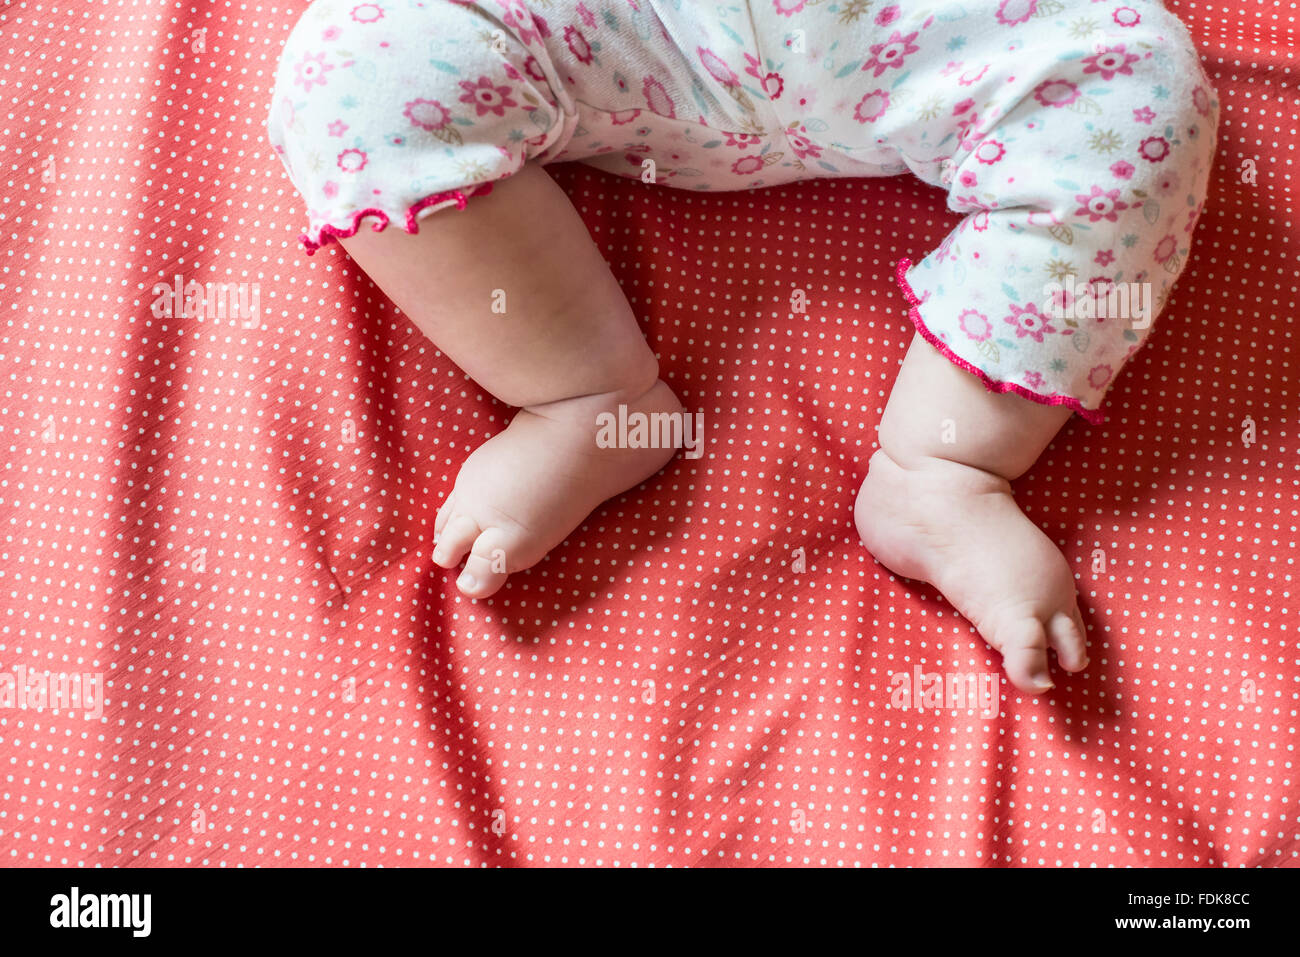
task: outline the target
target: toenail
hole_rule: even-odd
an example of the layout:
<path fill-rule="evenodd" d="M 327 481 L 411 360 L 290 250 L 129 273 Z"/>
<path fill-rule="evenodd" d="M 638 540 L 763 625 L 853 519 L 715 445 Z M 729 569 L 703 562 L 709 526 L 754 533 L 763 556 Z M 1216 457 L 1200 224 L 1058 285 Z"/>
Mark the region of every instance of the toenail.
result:
<path fill-rule="evenodd" d="M 1034 684 L 1040 692 L 1045 692 L 1054 688 L 1054 684 L 1046 672 L 1038 672 L 1031 677 Z"/>
<path fill-rule="evenodd" d="M 466 571 L 457 580 L 458 587 L 465 590 L 474 588 L 477 584 L 476 578 Z"/>

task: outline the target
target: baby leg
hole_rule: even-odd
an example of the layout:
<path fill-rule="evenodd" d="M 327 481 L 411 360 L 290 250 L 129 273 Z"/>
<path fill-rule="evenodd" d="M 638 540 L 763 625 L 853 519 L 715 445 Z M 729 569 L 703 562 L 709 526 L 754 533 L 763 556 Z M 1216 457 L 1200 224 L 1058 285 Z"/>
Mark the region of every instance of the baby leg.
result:
<path fill-rule="evenodd" d="M 1029 694 L 1049 689 L 1048 647 L 1067 672 L 1086 667 L 1084 631 L 1070 569 L 1057 548 L 1019 511 L 1008 484 L 1031 466 L 1073 409 L 1094 422 L 1115 375 L 1146 339 L 1190 253 L 1190 236 L 1206 197 L 1218 104 L 1184 27 L 1154 3 L 1089 36 L 1089 45 L 1058 52 L 1052 23 L 1033 24 L 1028 56 L 1012 58 L 988 50 L 989 64 L 954 78 L 949 66 L 927 78 L 931 87 L 964 97 L 949 119 L 929 131 L 931 143 L 947 142 L 952 151 L 926 173 L 948 187 L 949 208 L 968 214 L 921 264 L 899 261 L 898 272 L 917 330 L 880 425 L 880 444 L 856 504 L 856 522 L 864 542 L 880 561 L 901 575 L 931 582 L 1001 652 L 1010 682 Z M 946 27 L 929 17 L 921 44 L 943 52 Z M 928 61 L 918 58 L 907 63 L 920 76 Z"/>
<path fill-rule="evenodd" d="M 1071 414 L 1069 409 L 1035 403 L 1012 394 L 990 392 L 975 378 L 946 360 L 918 334 L 913 338 L 879 427 L 880 450 L 873 455 L 855 507 L 855 523 L 865 545 L 880 562 L 900 575 L 932 583 L 956 609 L 974 624 L 983 638 L 1001 653 L 1009 681 L 1026 693 L 1039 693 L 1054 687 L 1048 673 L 1047 648 L 1055 649 L 1059 664 L 1071 673 L 1086 668 L 1085 628 L 1076 603 L 1073 575 L 1063 555 L 1015 504 L 1009 483 L 1028 469 Z"/>
<path fill-rule="evenodd" d="M 451 569 L 469 556 L 456 585 L 467 597 L 484 598 L 499 590 L 508 574 L 530 567 L 567 536 L 599 503 L 636 485 L 661 469 L 676 451 L 671 448 L 602 448 L 597 446 L 597 416 L 626 404 L 629 413 L 682 413 L 682 407 L 658 375 L 658 365 L 619 286 L 566 195 L 540 166 L 530 162 L 487 194 L 473 197 L 463 210 L 442 210 L 426 218 L 415 236 L 390 228 L 378 233 L 365 229 L 340 241 L 354 260 L 447 356 L 497 399 L 521 409 L 509 426 L 469 455 L 437 517 L 434 562 Z"/>

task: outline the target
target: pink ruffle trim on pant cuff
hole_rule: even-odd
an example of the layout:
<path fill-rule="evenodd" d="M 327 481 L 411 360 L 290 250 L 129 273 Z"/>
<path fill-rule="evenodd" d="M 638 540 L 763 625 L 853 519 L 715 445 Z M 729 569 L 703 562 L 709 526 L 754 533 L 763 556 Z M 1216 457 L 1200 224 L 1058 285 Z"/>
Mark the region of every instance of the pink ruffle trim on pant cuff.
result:
<path fill-rule="evenodd" d="M 341 237 L 346 238 L 356 235 L 360 230 L 362 220 L 366 217 L 374 217 L 378 220 L 372 227 L 372 231 L 381 233 L 390 223 L 390 217 L 386 212 L 375 208 L 367 208 L 351 214 L 351 225 L 344 229 L 329 224 L 321 228 L 318 242 L 305 233 L 299 237 L 309 256 L 317 250 Z M 413 235 L 418 232 L 417 217 L 422 210 L 430 206 L 450 200 L 455 200 L 457 210 L 464 210 L 468 196 L 485 195 L 492 191 L 493 182 L 488 182 L 465 190 L 450 190 L 424 197 L 409 207 L 405 215 L 405 232 Z"/>
<path fill-rule="evenodd" d="M 897 263 L 896 278 L 910 306 L 909 317 L 921 337 L 953 364 L 976 377 L 989 391 L 999 393 L 1013 393 L 1021 397 L 1043 405 L 1067 407 L 1093 425 L 1104 422 L 1104 415 L 1099 409 L 1087 409 L 1075 398 L 1063 395 L 1044 395 L 1033 392 L 1017 384 L 993 380 L 980 369 L 960 357 L 941 339 L 927 328 L 920 314 L 919 308 L 921 301 L 904 275 L 912 264 L 910 259 L 904 258 Z"/>

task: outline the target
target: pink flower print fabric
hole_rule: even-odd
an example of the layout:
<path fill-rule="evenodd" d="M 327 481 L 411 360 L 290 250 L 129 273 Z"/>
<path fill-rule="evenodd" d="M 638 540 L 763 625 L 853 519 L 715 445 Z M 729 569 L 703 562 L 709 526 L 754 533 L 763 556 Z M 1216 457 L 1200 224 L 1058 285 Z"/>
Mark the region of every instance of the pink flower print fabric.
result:
<path fill-rule="evenodd" d="M 1093 421 L 1116 373 L 1150 333 L 1189 254 L 1192 230 L 1205 202 L 1220 106 L 1184 27 L 1157 3 L 1147 1 L 1007 0 L 936 7 L 862 0 L 762 0 L 717 6 L 681 0 L 483 0 L 383 0 L 373 3 L 315 0 L 291 32 L 279 61 L 269 120 L 270 139 L 307 206 L 307 252 L 372 222 L 375 229 L 394 223 L 411 233 L 434 211 L 465 204 L 525 164 L 577 160 L 609 172 L 683 189 L 744 191 L 817 177 L 914 175 L 946 192 L 947 207 L 964 216 L 947 237 L 915 265 L 901 249 L 896 273 L 917 328 L 943 354 L 994 389 L 1074 409 Z"/>

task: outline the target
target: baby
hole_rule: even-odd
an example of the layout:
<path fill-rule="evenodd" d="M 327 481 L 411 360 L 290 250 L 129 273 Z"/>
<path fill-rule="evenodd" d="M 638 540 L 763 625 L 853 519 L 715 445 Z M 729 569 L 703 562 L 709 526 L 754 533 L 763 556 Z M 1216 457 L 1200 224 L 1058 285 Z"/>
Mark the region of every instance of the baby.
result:
<path fill-rule="evenodd" d="M 877 177 L 909 172 L 946 191 L 948 208 L 966 216 L 920 264 L 901 259 L 896 273 L 916 330 L 889 398 L 854 514 L 865 547 L 896 574 L 932 583 L 1002 655 L 1009 681 L 1031 695 L 1051 689 L 1048 648 L 1069 673 L 1087 667 L 1085 630 L 1065 556 L 1016 506 L 1010 482 L 1027 471 L 1073 412 L 1096 423 L 1103 396 L 1124 363 L 1142 345 L 1188 257 L 1190 238 L 1206 197 L 1219 105 L 1184 26 L 1152 0 L 1024 0 L 884 3 L 877 0 L 751 0 L 717 4 L 675 0 L 316 0 L 293 29 L 279 63 L 270 120 L 271 140 L 308 207 L 307 253 L 335 240 L 434 343 L 489 393 L 519 410 L 510 425 L 469 455 L 436 519 L 435 563 L 462 570 L 456 585 L 466 597 L 488 598 L 514 573 L 538 563 L 600 504 L 662 470 L 675 449 L 596 440 L 612 416 L 683 413 L 622 292 L 567 197 L 542 166 L 577 159 L 608 172 L 685 189 L 744 191 L 818 177 Z"/>

